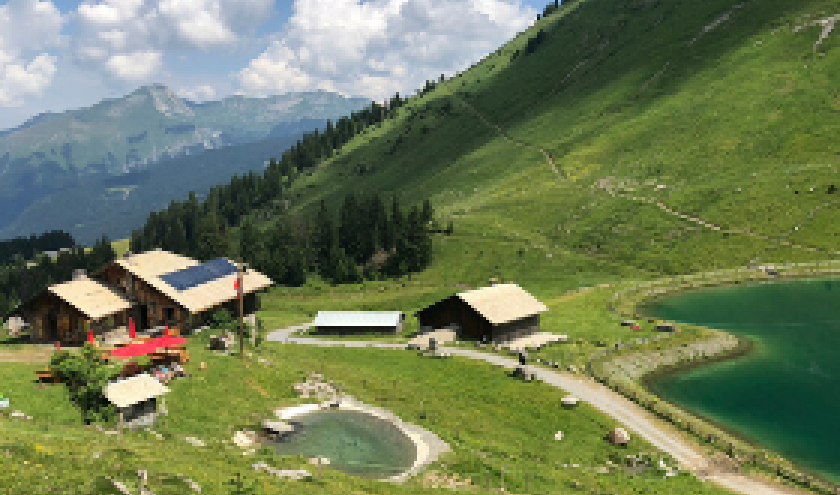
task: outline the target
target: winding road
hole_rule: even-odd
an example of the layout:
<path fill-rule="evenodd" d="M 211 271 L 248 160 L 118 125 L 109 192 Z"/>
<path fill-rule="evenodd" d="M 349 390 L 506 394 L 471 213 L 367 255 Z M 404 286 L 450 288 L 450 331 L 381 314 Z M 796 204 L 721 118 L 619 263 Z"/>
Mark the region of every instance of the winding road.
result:
<path fill-rule="evenodd" d="M 691 472 L 699 479 L 717 484 L 736 493 L 747 495 L 808 495 L 812 493 L 788 486 L 734 472 L 717 469 L 704 454 L 702 448 L 680 431 L 655 417 L 649 412 L 612 390 L 587 378 L 539 367 L 530 367 L 537 379 L 576 396 L 617 421 L 659 449 L 668 453 L 679 463 L 681 469 Z M 333 341 L 310 338 L 292 337 L 294 333 L 307 329 L 308 324 L 270 332 L 265 340 L 277 342 L 324 346 L 375 347 L 393 349 L 405 349 L 406 344 L 395 344 L 366 341 Z M 447 347 L 447 351 L 454 355 L 481 360 L 510 369 L 517 367 L 519 363 L 513 359 L 469 349 Z"/>

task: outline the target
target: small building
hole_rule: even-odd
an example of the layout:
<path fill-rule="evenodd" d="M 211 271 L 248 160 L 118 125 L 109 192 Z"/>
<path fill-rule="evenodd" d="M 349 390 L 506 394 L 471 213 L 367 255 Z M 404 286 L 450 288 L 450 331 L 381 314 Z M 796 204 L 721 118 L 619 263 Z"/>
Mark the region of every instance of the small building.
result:
<path fill-rule="evenodd" d="M 404 314 L 399 311 L 319 311 L 317 317 L 312 323 L 312 327 L 316 328 L 319 333 L 339 334 L 356 333 L 397 333 L 402 329 Z"/>
<path fill-rule="evenodd" d="M 415 313 L 421 328 L 456 328 L 460 339 L 486 339 L 495 343 L 508 342 L 512 339 L 539 332 L 540 313 L 549 310 L 546 306 L 516 284 L 498 284 L 493 286 L 462 292 L 437 302 Z"/>
<path fill-rule="evenodd" d="M 58 340 L 67 344 L 81 344 L 86 338 L 86 329 L 89 328 L 100 334 L 104 329 L 125 324 L 131 302 L 116 289 L 101 281 L 89 278 L 82 270 L 77 270 L 72 280 L 51 286 L 16 308 L 10 315 L 24 318 L 28 324 L 32 340 L 39 342 L 50 342 Z"/>
<path fill-rule="evenodd" d="M 142 426 L 148 426 L 154 423 L 158 415 L 158 409 L 157 398 L 171 390 L 147 373 L 138 375 L 113 382 L 103 388 L 103 393 L 108 400 L 118 408 L 120 415 L 120 422 L 131 429 Z"/>

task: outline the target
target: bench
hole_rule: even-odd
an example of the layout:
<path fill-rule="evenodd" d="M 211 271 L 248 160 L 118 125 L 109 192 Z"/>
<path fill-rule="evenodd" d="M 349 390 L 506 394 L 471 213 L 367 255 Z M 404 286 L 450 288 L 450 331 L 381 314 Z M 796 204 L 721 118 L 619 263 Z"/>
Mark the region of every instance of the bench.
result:
<path fill-rule="evenodd" d="M 40 383 L 57 383 L 60 381 L 57 375 L 56 375 L 50 370 L 37 370 L 36 374 Z"/>

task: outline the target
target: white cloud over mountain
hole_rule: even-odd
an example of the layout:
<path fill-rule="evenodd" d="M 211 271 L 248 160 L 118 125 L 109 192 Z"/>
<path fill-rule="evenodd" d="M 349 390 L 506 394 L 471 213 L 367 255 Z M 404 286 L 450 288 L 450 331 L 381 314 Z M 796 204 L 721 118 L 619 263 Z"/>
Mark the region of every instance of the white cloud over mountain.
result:
<path fill-rule="evenodd" d="M 171 50 L 203 50 L 236 43 L 242 36 L 250 33 L 271 14 L 274 5 L 270 0 L 106 0 L 95 3 L 86 1 L 77 8 L 78 31 L 72 42 L 72 50 L 75 60 L 83 66 L 104 71 L 112 77 L 125 80 L 142 80 L 154 74 L 161 68 L 163 54 Z"/>
<path fill-rule="evenodd" d="M 53 4 L 47 1 L 29 0 L 11 0 L 0 8 L 0 107 L 23 105 L 23 96 L 40 94 L 49 86 L 56 71 L 56 58 L 45 51 L 62 45 L 66 40 L 59 34 L 65 20 Z"/>
<path fill-rule="evenodd" d="M 235 76 L 243 89 L 252 94 L 264 94 L 320 88 L 379 99 L 389 97 L 399 90 L 418 89 L 426 79 L 463 69 L 531 24 L 537 12 L 532 9 L 504 0 L 371 0 L 363 3 L 356 0 L 295 0 L 293 16 L 268 49 Z"/>

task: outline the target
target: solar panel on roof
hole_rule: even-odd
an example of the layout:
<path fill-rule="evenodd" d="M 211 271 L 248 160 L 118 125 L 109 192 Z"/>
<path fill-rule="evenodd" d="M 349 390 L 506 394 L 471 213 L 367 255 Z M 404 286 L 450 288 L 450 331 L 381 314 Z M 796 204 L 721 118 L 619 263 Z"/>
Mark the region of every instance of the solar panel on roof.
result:
<path fill-rule="evenodd" d="M 183 291 L 211 281 L 237 272 L 237 267 L 226 258 L 219 258 L 191 267 L 186 268 L 159 276 L 166 283 L 179 291 Z"/>

